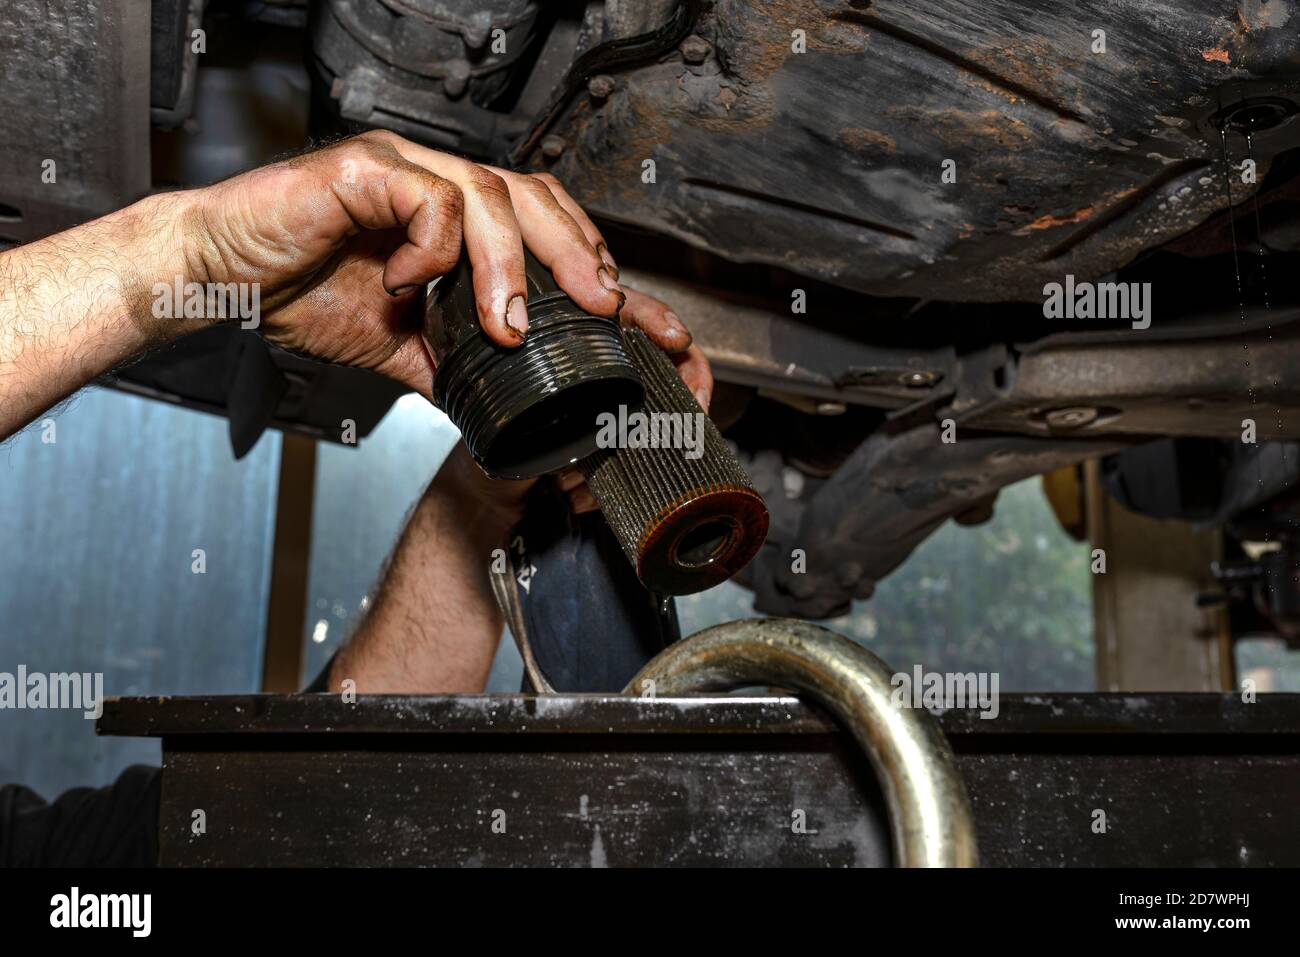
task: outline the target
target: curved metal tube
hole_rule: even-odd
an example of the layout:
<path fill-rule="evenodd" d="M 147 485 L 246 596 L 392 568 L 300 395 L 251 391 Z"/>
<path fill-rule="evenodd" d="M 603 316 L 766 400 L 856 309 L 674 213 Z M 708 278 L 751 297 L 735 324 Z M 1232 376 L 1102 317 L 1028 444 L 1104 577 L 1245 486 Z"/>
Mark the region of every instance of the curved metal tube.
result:
<path fill-rule="evenodd" d="M 844 722 L 867 754 L 883 788 L 891 816 L 895 858 L 902 867 L 972 867 L 978 864 L 974 822 L 969 800 L 946 739 L 931 716 L 924 710 L 895 706 L 891 670 L 876 656 L 839 634 L 800 620 L 774 618 L 731 622 L 707 629 L 662 651 L 633 678 L 623 693 L 641 694 L 650 680 L 654 696 L 670 696 L 768 683 L 808 694 Z"/>

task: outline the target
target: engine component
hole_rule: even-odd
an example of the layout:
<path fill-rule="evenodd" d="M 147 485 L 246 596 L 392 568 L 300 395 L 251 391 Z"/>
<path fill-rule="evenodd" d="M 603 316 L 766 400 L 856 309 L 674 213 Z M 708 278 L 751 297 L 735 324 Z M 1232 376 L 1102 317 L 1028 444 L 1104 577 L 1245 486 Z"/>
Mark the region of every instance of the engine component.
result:
<path fill-rule="evenodd" d="M 755 591 L 755 609 L 768 614 L 829 618 L 847 612 L 853 599 L 869 599 L 877 582 L 898 567 L 927 536 L 953 516 L 978 508 L 997 490 L 1023 478 L 1123 449 L 1124 440 L 1106 437 L 1044 440 L 1013 436 L 958 433 L 958 441 L 945 443 L 939 424 L 927 423 L 895 434 L 877 433 L 864 442 L 835 473 L 804 501 L 785 503 L 798 506 L 797 526 L 780 528 L 745 572 L 743 582 Z M 806 550 L 806 571 L 793 568 L 789 557 L 794 545 Z"/>
<path fill-rule="evenodd" d="M 639 375 L 626 354 L 615 320 L 589 315 L 561 291 L 547 268 L 525 249 L 529 334 L 518 348 L 501 347 L 488 338 L 479 324 L 468 257 L 440 283 L 426 305 L 424 338 L 438 366 L 433 381 L 433 398 L 460 430 L 472 456 L 491 476 L 510 479 L 531 478 L 571 464 L 597 450 L 597 416 L 602 410 L 639 409 L 645 396 Z"/>
<path fill-rule="evenodd" d="M 343 118 L 371 126 L 386 127 L 433 145 L 485 157 L 499 150 L 497 123 L 506 117 L 485 107 L 507 92 L 523 70 L 527 74 L 541 6 L 534 0 L 496 0 L 467 4 L 444 0 L 328 0 L 317 5 L 312 20 L 312 40 L 317 71 Z"/>
<path fill-rule="evenodd" d="M 587 482 L 639 577 L 651 591 L 680 596 L 705 590 L 733 576 L 755 556 L 765 540 L 769 519 L 765 504 L 714 424 L 702 410 L 677 374 L 671 362 L 639 329 L 626 329 L 622 338 L 645 384 L 645 410 L 616 448 L 607 446 L 581 463 Z M 637 426 L 641 428 L 641 440 L 634 441 Z"/>

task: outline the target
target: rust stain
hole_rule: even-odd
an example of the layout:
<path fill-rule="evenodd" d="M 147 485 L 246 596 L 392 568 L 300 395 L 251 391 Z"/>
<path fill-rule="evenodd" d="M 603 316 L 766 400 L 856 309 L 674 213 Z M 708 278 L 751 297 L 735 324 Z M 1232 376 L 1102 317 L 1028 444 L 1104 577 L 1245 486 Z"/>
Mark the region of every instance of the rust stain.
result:
<path fill-rule="evenodd" d="M 1203 50 L 1201 54 L 1203 59 L 1209 62 L 1219 62 L 1230 65 L 1230 59 L 1229 54 L 1225 49 L 1219 48 L 1212 48 L 1207 50 Z"/>
<path fill-rule="evenodd" d="M 1088 57 L 1056 47 L 1051 41 L 1021 37 L 1012 45 L 989 47 L 966 47 L 956 52 L 965 59 L 987 70 L 993 79 L 961 71 L 960 79 L 968 83 L 973 83 L 1013 104 L 1026 104 L 1026 97 L 997 81 L 1005 81 L 1048 100 L 1060 97 L 1067 100 L 1077 98 L 1077 74 Z"/>
<path fill-rule="evenodd" d="M 902 105 L 886 107 L 885 113 L 893 119 L 922 125 L 942 141 L 982 141 L 994 143 L 1001 149 L 1016 152 L 1027 148 L 1039 137 L 1038 133 L 1022 121 L 999 110 L 986 110 L 973 112 L 956 109 L 930 109 L 918 106 Z"/>
<path fill-rule="evenodd" d="M 897 152 L 897 144 L 894 138 L 882 132 L 867 128 L 847 128 L 840 132 L 839 137 L 845 145 L 856 151 L 871 150 L 881 150 L 892 153 Z"/>
<path fill-rule="evenodd" d="M 1046 229 L 1079 222 L 1092 216 L 1095 211 L 1094 206 L 1085 206 L 1069 214 L 1057 216 L 1049 214 L 1039 217 L 1028 224 L 1014 231 L 1013 235 L 1019 236 L 1028 234 L 1032 231 Z"/>
<path fill-rule="evenodd" d="M 748 11 L 742 22 L 731 23 L 724 14 L 718 18 L 718 44 L 727 50 L 729 72 L 744 77 L 748 83 L 766 82 L 793 56 L 797 57 L 792 48 L 792 30 L 802 30 L 809 52 L 863 56 L 870 40 L 870 34 L 856 25 L 841 22 L 830 14 L 790 0 L 752 0 L 746 6 Z M 756 36 L 751 32 L 754 23 L 763 23 L 767 27 Z"/>

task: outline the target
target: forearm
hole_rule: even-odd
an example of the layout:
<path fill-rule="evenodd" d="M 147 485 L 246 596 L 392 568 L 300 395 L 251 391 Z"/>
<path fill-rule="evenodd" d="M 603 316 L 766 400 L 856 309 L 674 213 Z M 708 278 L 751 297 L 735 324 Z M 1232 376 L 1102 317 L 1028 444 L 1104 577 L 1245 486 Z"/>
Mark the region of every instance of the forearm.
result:
<path fill-rule="evenodd" d="M 190 193 L 153 196 L 95 221 L 0 254 L 0 441 L 10 436 L 46 410 L 91 381 L 137 354 L 196 327 L 196 320 L 154 318 L 152 307 L 154 283 L 171 283 L 186 274 L 184 233 Z"/>
<path fill-rule="evenodd" d="M 329 679 L 330 690 L 341 690 L 342 680 L 353 679 L 357 693 L 470 693 L 483 691 L 503 629 L 503 619 L 492 595 L 489 578 L 493 549 L 506 547 L 508 533 L 518 519 L 519 510 L 474 492 L 474 478 L 466 470 L 475 468 L 459 445 L 423 496 L 404 531 L 367 616 L 336 658 Z"/>

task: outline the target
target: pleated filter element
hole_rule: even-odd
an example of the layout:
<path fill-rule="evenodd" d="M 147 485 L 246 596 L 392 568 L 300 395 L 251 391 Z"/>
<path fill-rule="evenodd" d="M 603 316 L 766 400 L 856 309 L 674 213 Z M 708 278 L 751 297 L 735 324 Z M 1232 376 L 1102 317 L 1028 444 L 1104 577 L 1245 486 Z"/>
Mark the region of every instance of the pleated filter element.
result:
<path fill-rule="evenodd" d="M 720 433 L 681 380 L 671 360 L 637 328 L 622 331 L 625 348 L 645 385 L 644 419 L 637 420 L 631 412 L 618 424 L 631 423 L 615 448 L 602 449 L 579 463 L 604 515 L 642 582 L 652 591 L 666 595 L 683 595 L 702 591 L 732 577 L 754 557 L 765 539 L 769 522 L 767 507 Z M 632 445 L 627 439 L 637 440 L 636 422 L 640 421 L 643 444 Z"/>

